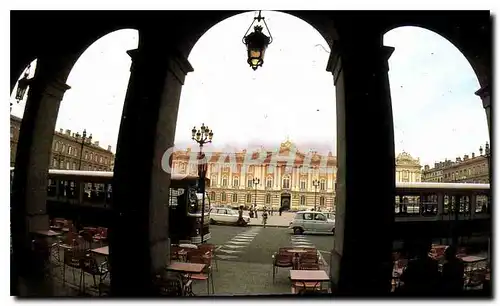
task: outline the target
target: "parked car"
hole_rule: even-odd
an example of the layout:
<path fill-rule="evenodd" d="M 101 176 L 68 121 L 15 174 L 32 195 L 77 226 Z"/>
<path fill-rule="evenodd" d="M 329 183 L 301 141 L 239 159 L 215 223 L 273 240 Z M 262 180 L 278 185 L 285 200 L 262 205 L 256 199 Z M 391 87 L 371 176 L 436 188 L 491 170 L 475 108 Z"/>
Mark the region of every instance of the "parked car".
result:
<path fill-rule="evenodd" d="M 329 219 L 326 214 L 328 213 L 313 211 L 300 211 L 296 213 L 294 220 L 290 222 L 289 229 L 292 229 L 293 233 L 297 235 L 307 233 L 335 233 L 335 219 Z"/>
<path fill-rule="evenodd" d="M 210 223 L 213 224 L 225 224 L 236 225 L 238 224 L 239 212 L 236 210 L 230 208 L 220 207 L 215 207 L 210 210 Z M 244 226 L 250 222 L 250 218 L 244 211 L 243 215 L 243 219 L 245 222 Z"/>

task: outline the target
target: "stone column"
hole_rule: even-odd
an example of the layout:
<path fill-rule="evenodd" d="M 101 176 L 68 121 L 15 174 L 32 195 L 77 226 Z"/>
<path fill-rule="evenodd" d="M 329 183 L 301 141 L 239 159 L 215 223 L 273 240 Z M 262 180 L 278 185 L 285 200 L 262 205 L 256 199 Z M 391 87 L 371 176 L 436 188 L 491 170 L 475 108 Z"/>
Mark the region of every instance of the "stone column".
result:
<path fill-rule="evenodd" d="M 140 29 L 139 33 L 140 39 L 139 48 L 128 52 L 132 58 L 131 73 L 120 127 L 114 172 L 113 226 L 109 230 L 110 252 L 111 292 L 113 296 L 143 296 L 152 294 L 152 280 L 155 274 L 161 274 L 169 261 L 168 199 L 170 180 L 170 174 L 163 171 L 161 161 L 165 152 L 173 146 L 180 95 L 186 74 L 193 70 L 186 58 L 175 50 L 172 45 L 164 42 L 170 39 L 152 29 L 145 30 Z"/>
<path fill-rule="evenodd" d="M 335 42 L 327 69 L 333 73 L 336 90 L 337 116 L 337 164 L 336 233 L 331 266 L 332 284 L 339 295 L 354 295 L 383 294 L 389 292 L 392 268 L 391 254 L 392 250 L 392 236 L 391 232 L 394 222 L 395 176 L 395 158 L 393 121 L 388 73 L 388 59 L 395 48 L 382 46 L 382 35 L 377 33 L 369 35 L 365 33 L 354 34 L 349 32 L 346 38 L 339 42 Z M 366 168 L 377 175 L 377 180 L 366 181 Z M 367 147 L 374 138 L 378 146 L 367 155 Z"/>
<path fill-rule="evenodd" d="M 47 180 L 53 137 L 60 103 L 66 90 L 70 88 L 65 82 L 71 65 L 67 58 L 55 56 L 49 59 L 42 57 L 38 58 L 36 71 L 29 88 L 24 115 L 22 120 L 17 148 L 14 174 L 11 197 L 11 226 L 13 253 L 12 274 L 14 280 L 12 289 L 17 290 L 18 278 L 28 279 L 35 275 L 31 258 L 31 250 L 32 232 L 39 230 L 47 230 L 49 226 L 48 216 L 46 212 Z M 51 295 L 39 284 L 31 286 L 29 281 L 22 286 L 23 290 L 15 292 L 16 295 Z"/>

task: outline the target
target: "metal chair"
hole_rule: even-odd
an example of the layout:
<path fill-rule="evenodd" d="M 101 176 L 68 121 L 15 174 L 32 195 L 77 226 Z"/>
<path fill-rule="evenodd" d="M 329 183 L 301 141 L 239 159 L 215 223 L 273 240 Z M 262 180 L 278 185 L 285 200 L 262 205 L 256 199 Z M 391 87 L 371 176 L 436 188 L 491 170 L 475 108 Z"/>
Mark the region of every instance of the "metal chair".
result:
<path fill-rule="evenodd" d="M 282 253 L 278 252 L 272 255 L 273 265 L 273 283 L 274 283 L 277 270 L 278 267 L 284 268 L 293 267 L 294 263 L 293 262 L 293 254 L 292 254 L 288 252 L 284 252 Z"/>
<path fill-rule="evenodd" d="M 99 265 L 96 260 L 94 256 L 84 256 L 80 261 L 80 265 L 82 272 L 83 292 L 85 292 L 85 273 L 92 275 L 94 283 L 94 287 L 99 290 L 99 295 L 101 295 L 101 288 L 100 284 L 102 284 L 104 279 L 107 277 L 108 273 L 107 262 L 104 262 Z M 99 276 L 99 287 L 97 284 L 96 280 L 96 276 Z"/>
<path fill-rule="evenodd" d="M 208 252 L 215 264 L 215 267 L 218 272 L 218 261 L 215 255 L 215 245 L 211 244 L 202 244 L 198 246 L 198 249 L 203 251 L 206 253 Z"/>
<path fill-rule="evenodd" d="M 201 273 L 197 273 L 193 274 L 190 275 L 190 280 L 206 280 L 207 282 L 207 292 L 210 296 L 210 282 L 211 280 L 212 288 L 212 292 L 214 295 L 215 291 L 214 286 L 213 275 L 211 271 L 211 257 L 201 255 L 203 256 L 192 255 L 189 259 L 188 258 L 189 262 L 194 263 L 205 264 L 206 266 L 205 270 Z"/>

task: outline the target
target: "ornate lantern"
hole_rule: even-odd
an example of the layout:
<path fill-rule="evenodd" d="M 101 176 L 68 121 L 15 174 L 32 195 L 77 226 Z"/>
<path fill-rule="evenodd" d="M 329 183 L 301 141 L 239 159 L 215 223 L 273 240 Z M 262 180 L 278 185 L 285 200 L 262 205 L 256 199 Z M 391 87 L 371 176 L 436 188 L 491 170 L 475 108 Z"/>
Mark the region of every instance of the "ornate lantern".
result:
<path fill-rule="evenodd" d="M 266 23 L 264 17 L 261 17 L 261 11 L 259 11 L 259 16 L 255 17 L 242 40 L 247 47 L 247 52 L 248 57 L 247 62 L 253 70 L 255 70 L 263 65 L 264 61 L 264 57 L 265 51 L 268 45 L 272 43 L 272 36 Z M 262 20 L 270 36 L 269 37 L 262 33 L 263 27 L 257 24 L 254 28 L 254 32 L 247 34 L 257 19 L 257 23 Z"/>

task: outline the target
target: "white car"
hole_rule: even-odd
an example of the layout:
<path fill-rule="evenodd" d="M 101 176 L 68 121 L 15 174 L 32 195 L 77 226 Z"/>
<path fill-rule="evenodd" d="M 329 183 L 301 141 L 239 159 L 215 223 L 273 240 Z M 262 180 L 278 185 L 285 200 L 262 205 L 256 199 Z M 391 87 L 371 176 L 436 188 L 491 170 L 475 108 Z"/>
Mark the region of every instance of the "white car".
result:
<path fill-rule="evenodd" d="M 328 219 L 326 213 L 319 212 L 315 211 L 301 211 L 296 213 L 294 220 L 290 222 L 289 229 L 292 229 L 293 233 L 297 235 L 308 233 L 335 233 L 335 219 Z"/>
<path fill-rule="evenodd" d="M 222 207 L 215 207 L 210 210 L 210 223 L 213 224 L 226 224 L 237 225 L 239 216 L 239 212 L 236 210 L 230 208 Z M 245 222 L 244 226 L 250 222 L 250 217 L 244 213 L 243 215 L 243 219 Z"/>

